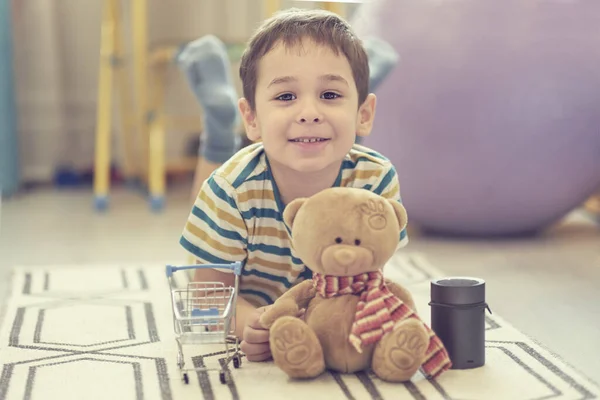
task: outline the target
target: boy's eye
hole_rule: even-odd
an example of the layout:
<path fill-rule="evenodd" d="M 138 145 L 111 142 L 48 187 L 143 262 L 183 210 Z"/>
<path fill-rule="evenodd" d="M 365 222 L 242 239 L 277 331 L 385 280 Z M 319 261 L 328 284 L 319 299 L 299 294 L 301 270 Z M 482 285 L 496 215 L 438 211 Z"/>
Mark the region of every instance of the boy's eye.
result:
<path fill-rule="evenodd" d="M 293 94 L 289 93 L 286 93 L 281 95 L 277 97 L 276 96 L 276 100 L 286 101 L 290 101 L 295 99 L 295 97 Z"/>
<path fill-rule="evenodd" d="M 329 100 L 332 100 L 341 97 L 340 95 L 334 92 L 325 92 L 324 94 L 323 92 L 322 98 Z"/>

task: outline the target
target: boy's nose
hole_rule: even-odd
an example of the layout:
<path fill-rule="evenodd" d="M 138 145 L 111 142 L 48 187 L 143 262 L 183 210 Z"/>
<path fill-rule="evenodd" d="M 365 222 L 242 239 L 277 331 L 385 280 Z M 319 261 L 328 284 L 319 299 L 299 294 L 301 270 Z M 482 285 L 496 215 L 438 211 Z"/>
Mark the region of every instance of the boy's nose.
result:
<path fill-rule="evenodd" d="M 319 118 L 318 117 L 314 117 L 312 120 L 312 122 L 318 123 L 319 122 Z M 300 122 L 302 123 L 306 123 L 307 121 L 307 119 L 305 118 L 300 118 Z"/>
<path fill-rule="evenodd" d="M 323 121 L 323 117 L 321 114 L 317 104 L 307 99 L 302 105 L 299 111 L 297 118 L 298 123 L 302 124 L 313 123 L 319 123 Z"/>

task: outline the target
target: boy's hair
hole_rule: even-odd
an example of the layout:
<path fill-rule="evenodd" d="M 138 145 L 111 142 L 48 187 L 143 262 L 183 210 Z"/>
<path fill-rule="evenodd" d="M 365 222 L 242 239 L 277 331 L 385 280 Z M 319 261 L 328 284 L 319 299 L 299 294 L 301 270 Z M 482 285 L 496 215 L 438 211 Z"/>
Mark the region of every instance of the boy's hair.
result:
<path fill-rule="evenodd" d="M 368 94 L 369 86 L 369 72 L 368 57 L 360 39 L 356 36 L 351 27 L 345 20 L 335 13 L 320 9 L 306 10 L 295 8 L 291 8 L 276 13 L 262 24 L 250 39 L 249 43 L 241 58 L 240 75 L 243 86 L 243 95 L 249 103 L 251 109 L 255 111 L 255 96 L 259 61 L 266 54 L 280 41 L 287 47 L 299 45 L 303 39 L 310 39 L 321 45 L 328 46 L 337 56 L 341 51 L 348 60 L 351 67 L 358 93 L 359 106 L 364 102 Z"/>

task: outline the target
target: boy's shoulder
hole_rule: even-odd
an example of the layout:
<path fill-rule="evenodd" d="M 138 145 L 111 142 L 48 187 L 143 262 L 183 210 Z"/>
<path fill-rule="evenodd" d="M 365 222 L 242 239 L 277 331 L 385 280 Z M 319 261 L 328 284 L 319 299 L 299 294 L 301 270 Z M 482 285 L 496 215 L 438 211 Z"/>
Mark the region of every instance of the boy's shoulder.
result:
<path fill-rule="evenodd" d="M 247 181 L 251 179 L 255 179 L 265 170 L 266 166 L 264 155 L 264 146 L 261 142 L 251 144 L 239 150 L 224 163 L 213 172 L 213 176 L 221 179 L 227 182 L 232 188 L 237 189 Z"/>
<path fill-rule="evenodd" d="M 384 169 L 394 169 L 392 162 L 386 157 L 379 152 L 360 144 L 354 144 L 348 154 L 344 163 L 344 167 L 348 169 L 375 169 L 379 168 Z"/>
<path fill-rule="evenodd" d="M 380 153 L 363 145 L 355 144 L 347 155 L 342 165 L 339 185 L 345 187 L 356 187 L 369 189 L 381 193 L 389 186 L 394 186 L 396 182 L 397 178 L 395 167 L 391 161 Z"/>

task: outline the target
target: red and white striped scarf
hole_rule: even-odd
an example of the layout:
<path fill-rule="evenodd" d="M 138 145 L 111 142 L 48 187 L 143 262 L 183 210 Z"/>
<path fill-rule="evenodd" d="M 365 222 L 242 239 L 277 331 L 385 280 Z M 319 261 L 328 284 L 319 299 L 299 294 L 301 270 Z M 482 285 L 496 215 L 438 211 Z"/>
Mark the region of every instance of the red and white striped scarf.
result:
<path fill-rule="evenodd" d="M 361 346 L 379 341 L 385 333 L 391 331 L 397 322 L 409 318 L 415 318 L 422 322 L 429 335 L 429 344 L 422 367 L 424 373 L 431 377 L 435 377 L 451 367 L 451 362 L 447 351 L 438 336 L 406 305 L 387 288 L 381 271 L 360 274 L 355 276 L 332 276 L 313 273 L 313 285 L 318 293 L 325 298 L 349 294 L 360 295 L 353 324 L 349 338 L 350 342 L 358 352 L 362 352 Z"/>

